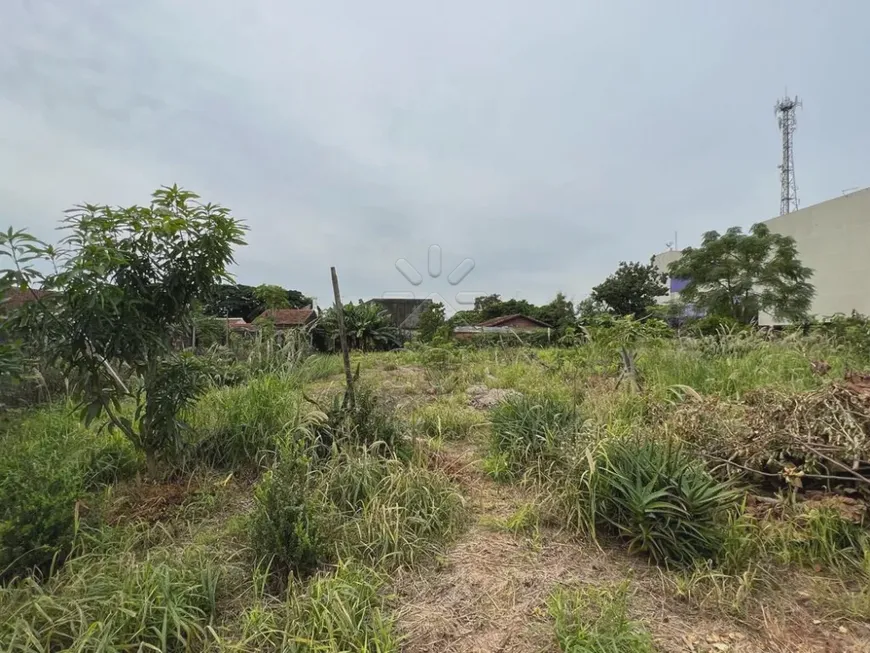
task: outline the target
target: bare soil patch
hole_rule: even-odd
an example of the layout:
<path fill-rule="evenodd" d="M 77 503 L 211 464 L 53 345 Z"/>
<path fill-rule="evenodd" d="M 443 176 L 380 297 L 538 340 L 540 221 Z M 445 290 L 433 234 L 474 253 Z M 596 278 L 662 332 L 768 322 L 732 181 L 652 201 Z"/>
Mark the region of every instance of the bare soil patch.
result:
<path fill-rule="evenodd" d="M 663 572 L 639 557 L 626 555 L 618 546 L 604 550 L 591 543 L 576 541 L 553 529 L 543 527 L 535 534 L 514 534 L 493 526 L 529 502 L 530 497 L 518 486 L 497 484 L 481 472 L 476 447 L 466 442 L 449 443 L 432 455 L 431 462 L 458 480 L 467 494 L 476 520 L 461 540 L 433 568 L 399 577 L 394 584 L 399 629 L 405 638 L 403 651 L 418 653 L 535 653 L 558 650 L 546 608 L 547 597 L 560 586 L 576 587 L 617 583 L 629 577 L 635 592 L 631 602 L 634 618 L 642 621 L 652 632 L 658 651 L 671 652 L 797 653 L 870 651 L 870 631 L 863 625 L 836 621 L 814 613 L 813 606 L 800 597 L 772 596 L 751 614 L 739 619 L 716 610 L 702 609 L 676 597 L 663 580 Z"/>

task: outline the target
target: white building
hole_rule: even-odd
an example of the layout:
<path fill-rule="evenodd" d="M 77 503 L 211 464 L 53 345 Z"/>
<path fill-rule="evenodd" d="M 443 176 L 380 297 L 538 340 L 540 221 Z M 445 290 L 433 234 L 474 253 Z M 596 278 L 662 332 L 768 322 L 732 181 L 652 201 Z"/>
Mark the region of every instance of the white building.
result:
<path fill-rule="evenodd" d="M 795 238 L 801 263 L 814 271 L 811 281 L 817 291 L 809 313 L 818 317 L 825 317 L 840 313 L 848 315 L 854 310 L 870 316 L 870 188 L 866 188 L 765 221 L 770 231 Z M 668 251 L 655 256 L 655 263 L 666 273 L 668 264 L 680 257 L 680 251 Z M 679 280 L 670 280 L 671 295 L 662 299 L 668 301 L 676 298 L 681 287 Z M 759 316 L 760 325 L 770 325 L 781 323 L 766 313 Z"/>

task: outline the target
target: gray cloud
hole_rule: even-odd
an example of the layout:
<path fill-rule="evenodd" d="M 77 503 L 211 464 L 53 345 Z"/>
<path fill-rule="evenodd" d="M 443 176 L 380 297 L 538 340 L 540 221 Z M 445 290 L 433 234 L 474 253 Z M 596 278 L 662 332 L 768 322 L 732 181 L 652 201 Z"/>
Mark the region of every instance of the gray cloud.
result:
<path fill-rule="evenodd" d="M 7 222 L 48 237 L 63 209 L 81 201 L 140 203 L 159 184 L 177 182 L 231 208 L 250 225 L 249 246 L 238 252 L 237 278 L 246 283 L 281 283 L 329 300 L 328 266 L 338 264 L 347 296 L 366 297 L 388 292 L 440 293 L 450 301 L 460 289 L 547 300 L 559 289 L 579 300 L 623 259 L 645 260 L 678 232 L 682 245 L 695 241 L 703 231 L 764 220 L 778 211 L 778 139 L 772 105 L 787 85 L 806 99 L 797 134 L 797 175 L 803 205 L 867 183 L 870 132 L 863 119 L 870 92 L 861 79 L 870 51 L 863 32 L 870 10 L 861 0 L 701 3 L 673 0 L 658 3 L 488 0 L 473 3 L 331 2 L 239 2 L 202 0 L 120 3 L 107 0 L 12 0 L 3 7 L 0 25 L 0 210 Z M 392 266 L 405 257 L 424 272 L 429 244 L 443 248 L 445 274 L 464 257 L 475 259 L 475 269 L 459 287 L 450 286 L 443 276 L 411 288 Z"/>

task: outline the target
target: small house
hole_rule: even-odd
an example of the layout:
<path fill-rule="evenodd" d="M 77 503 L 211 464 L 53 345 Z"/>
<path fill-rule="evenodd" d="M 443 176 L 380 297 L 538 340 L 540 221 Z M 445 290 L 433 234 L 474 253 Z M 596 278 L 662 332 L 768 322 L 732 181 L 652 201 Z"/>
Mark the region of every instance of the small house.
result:
<path fill-rule="evenodd" d="M 277 330 L 284 330 L 309 326 L 316 320 L 316 312 L 310 308 L 296 308 L 294 309 L 268 309 L 262 313 L 259 317 L 270 321 Z"/>
<path fill-rule="evenodd" d="M 549 324 L 535 318 L 520 314 L 514 314 L 490 319 L 473 326 L 459 326 L 454 329 L 454 336 L 459 339 L 469 339 L 478 334 L 527 332 L 531 331 L 548 330 L 552 328 Z"/>

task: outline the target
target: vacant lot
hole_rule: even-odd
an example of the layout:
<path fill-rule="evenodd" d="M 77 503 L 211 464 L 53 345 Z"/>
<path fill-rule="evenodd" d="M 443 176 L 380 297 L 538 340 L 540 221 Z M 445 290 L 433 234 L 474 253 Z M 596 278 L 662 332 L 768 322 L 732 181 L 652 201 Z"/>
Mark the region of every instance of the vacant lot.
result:
<path fill-rule="evenodd" d="M 3 415 L 0 472 L 0 576 L 0 650 L 7 651 L 552 651 L 870 651 L 870 551 L 867 506 L 870 468 L 870 362 L 853 343 L 822 336 L 730 334 L 689 339 L 646 337 L 640 332 L 595 335 L 591 340 L 565 349 L 424 347 L 352 357 L 359 368 L 354 409 L 342 409 L 343 376 L 339 357 L 295 356 L 291 365 L 263 367 L 216 385 L 188 411 L 185 456 L 154 479 L 126 440 L 96 423 L 86 429 L 65 402 Z"/>

